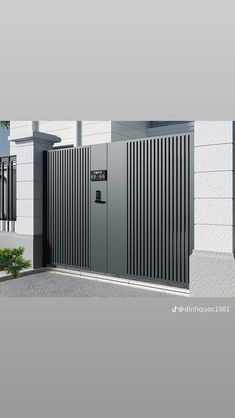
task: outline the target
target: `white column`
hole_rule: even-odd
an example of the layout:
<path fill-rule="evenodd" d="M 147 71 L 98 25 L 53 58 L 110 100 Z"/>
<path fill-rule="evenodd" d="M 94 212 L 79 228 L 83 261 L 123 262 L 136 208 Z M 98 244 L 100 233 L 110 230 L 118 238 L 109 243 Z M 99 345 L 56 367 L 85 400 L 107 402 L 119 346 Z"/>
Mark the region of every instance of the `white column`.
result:
<path fill-rule="evenodd" d="M 234 228 L 233 210 L 234 204 L 233 185 L 234 169 L 233 164 L 234 152 L 233 121 L 197 121 L 195 124 L 195 250 L 229 253 L 234 252 L 233 232 Z"/>
<path fill-rule="evenodd" d="M 46 134 L 31 130 L 28 136 L 12 136 L 12 131 L 11 134 L 10 141 L 13 142 L 17 159 L 17 184 L 16 188 L 17 200 L 17 215 L 16 228 L 15 230 L 17 234 L 31 236 L 42 235 L 43 229 L 43 152 L 51 149 L 56 142 L 60 142 L 60 138 L 56 136 Z"/>
<path fill-rule="evenodd" d="M 234 125 L 233 121 L 212 121 L 208 122 L 204 121 L 199 121 L 195 123 L 195 244 L 193 253 L 190 257 L 190 295 L 198 297 L 219 297 L 223 296 L 228 297 L 235 296 L 235 270 L 234 247 L 234 143 L 233 135 Z"/>

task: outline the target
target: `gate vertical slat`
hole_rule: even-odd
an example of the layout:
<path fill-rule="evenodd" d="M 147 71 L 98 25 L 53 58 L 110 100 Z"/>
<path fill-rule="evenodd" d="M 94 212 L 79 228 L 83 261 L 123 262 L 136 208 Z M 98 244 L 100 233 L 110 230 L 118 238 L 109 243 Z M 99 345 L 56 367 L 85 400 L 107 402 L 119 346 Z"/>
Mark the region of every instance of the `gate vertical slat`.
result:
<path fill-rule="evenodd" d="M 61 232 L 61 205 L 62 201 L 61 196 L 61 187 L 62 179 L 61 160 L 61 153 L 62 152 L 58 151 L 57 156 L 58 160 L 57 165 L 58 163 L 58 182 L 59 180 L 58 188 L 58 207 L 59 205 L 58 212 L 58 254 L 58 263 L 61 264 L 61 243 L 62 239 Z"/>
<path fill-rule="evenodd" d="M 55 182 L 54 171 L 54 155 L 52 155 L 51 160 L 51 169 L 52 187 L 52 208 L 51 225 L 51 242 L 53 243 L 54 241 L 54 209 L 55 205 L 54 192 L 55 187 L 54 182 Z M 55 257 L 54 255 L 55 251 L 55 247 L 53 244 L 52 248 L 52 261 L 54 264 Z"/>
<path fill-rule="evenodd" d="M 173 201 L 172 196 L 172 149 L 171 145 L 172 143 L 172 139 L 173 138 L 169 137 L 168 142 L 168 147 L 169 157 L 168 162 L 169 166 L 168 167 L 169 185 L 169 189 L 168 193 L 169 197 L 168 205 L 169 209 L 169 227 L 168 236 L 169 258 L 169 262 L 168 279 L 172 280 L 172 260 L 173 262 L 172 253 L 172 246 L 173 238 L 172 233 L 173 229 L 172 214 L 172 205 Z"/>
<path fill-rule="evenodd" d="M 151 141 L 147 141 L 147 275 L 151 277 L 151 174 L 150 169 L 151 171 L 150 158 L 151 160 L 150 151 L 150 145 Z"/>
<path fill-rule="evenodd" d="M 75 234 L 76 228 L 74 228 L 74 224 L 76 223 L 75 212 L 75 178 L 76 180 L 75 173 L 75 161 L 76 153 L 74 152 L 72 152 L 72 165 L 71 169 L 72 183 L 72 210 L 72 223 L 73 221 L 72 230 L 72 259 L 73 265 L 77 266 L 76 265 L 76 261 L 75 257 L 76 251 L 76 243 Z"/>
<path fill-rule="evenodd" d="M 177 266 L 177 228 L 178 224 L 177 209 L 178 211 L 177 200 L 178 195 L 177 190 L 177 169 L 178 165 L 177 160 L 177 142 L 175 137 L 174 142 L 174 152 L 173 156 L 174 162 L 174 200 L 173 204 L 174 216 L 174 244 L 173 242 L 174 248 L 174 267 L 173 272 L 176 283 L 178 281 Z"/>
<path fill-rule="evenodd" d="M 141 146 L 140 142 L 136 142 L 137 150 L 137 173 L 136 177 L 137 181 L 137 189 L 136 187 L 137 193 L 137 275 L 139 276 L 141 273 L 141 224 L 140 226 L 141 218 L 141 198 L 140 194 L 141 174 L 141 151 L 140 146 Z"/>
<path fill-rule="evenodd" d="M 180 135 L 178 138 L 178 156 L 177 160 L 178 166 L 178 171 L 177 175 L 178 181 L 178 191 L 177 189 L 178 195 L 178 241 L 177 245 L 178 253 L 178 281 L 181 282 L 181 167 L 180 162 L 182 157 L 181 156 L 181 144 L 182 138 Z"/>
<path fill-rule="evenodd" d="M 131 161 L 131 182 L 130 186 L 131 200 L 131 221 L 130 219 L 131 227 L 131 243 L 130 241 L 131 249 L 131 272 L 134 272 L 134 159 L 133 144 L 131 144 L 131 153 L 130 157 Z"/>
<path fill-rule="evenodd" d="M 134 198 L 133 202 L 134 214 L 134 243 L 133 241 L 134 251 L 133 263 L 134 265 L 134 273 L 136 276 L 137 272 L 137 268 L 136 270 L 137 262 L 137 244 L 138 240 L 137 233 L 137 198 L 136 200 L 137 192 L 137 186 L 138 188 L 137 181 L 137 177 L 136 179 L 137 173 L 137 162 L 136 143 L 133 143 L 133 156 L 134 164 L 133 183 L 133 192 Z"/>
<path fill-rule="evenodd" d="M 184 257 L 185 253 L 185 233 L 184 229 L 185 219 L 185 184 L 184 173 L 185 159 L 185 155 L 184 151 L 185 151 L 184 147 L 185 139 L 185 135 L 181 137 L 181 282 L 184 281 L 185 269 L 185 261 Z"/>
<path fill-rule="evenodd" d="M 184 229 L 185 235 L 185 251 L 184 255 L 185 261 L 185 278 L 189 278 L 189 263 L 188 259 L 190 254 L 189 249 L 189 237 L 188 232 L 190 228 L 189 221 L 189 207 L 190 203 L 189 194 L 189 175 L 188 177 L 189 169 L 189 137 L 187 134 L 185 142 L 185 168 L 184 172 L 185 184 L 185 225 Z"/>
<path fill-rule="evenodd" d="M 140 165 L 141 169 L 140 174 L 140 202 L 140 234 L 141 238 L 140 247 L 141 247 L 140 256 L 141 260 L 140 261 L 140 275 L 143 276 L 144 274 L 144 256 L 145 252 L 144 247 L 144 221 L 143 217 L 144 209 L 144 142 L 140 140 L 140 152 L 141 158 Z"/>
<path fill-rule="evenodd" d="M 159 147 L 159 141 L 154 141 L 154 159 L 155 181 L 155 196 L 154 200 L 155 212 L 154 210 L 155 215 L 155 219 L 154 238 L 155 242 L 154 261 L 154 277 L 159 277 L 159 263 L 156 261 L 159 260 L 159 246 L 158 242 L 159 238 L 159 177 L 158 173 Z"/>
<path fill-rule="evenodd" d="M 166 166 L 165 170 L 166 180 L 165 186 L 166 200 L 166 274 L 166 279 L 169 278 L 170 257 L 169 249 L 170 243 L 169 234 L 170 236 L 170 218 L 169 214 L 170 210 L 170 206 L 169 187 L 169 161 L 170 157 L 169 152 L 169 142 L 170 144 L 169 138 L 165 138 L 166 158 Z"/>
<path fill-rule="evenodd" d="M 152 215 L 153 219 L 152 234 L 152 242 L 153 246 L 152 255 L 152 260 L 153 278 L 157 277 L 156 276 L 155 262 L 156 244 L 156 237 L 155 233 L 156 229 L 156 222 L 158 214 L 156 205 L 156 163 L 155 165 L 156 158 L 155 160 L 156 152 L 156 141 L 152 141 L 152 160 L 153 176 L 152 191 L 153 195 L 152 202 Z"/>
<path fill-rule="evenodd" d="M 162 277 L 162 227 L 163 229 L 162 220 L 162 141 L 163 140 L 159 139 L 158 144 L 158 194 L 159 199 L 158 200 L 158 210 L 159 214 L 158 219 L 158 250 L 159 248 L 157 261 L 158 267 L 158 276 L 156 277 Z"/>
<path fill-rule="evenodd" d="M 126 160 L 127 168 L 127 185 L 126 183 L 127 191 L 127 274 L 131 273 L 130 272 L 130 206 L 129 191 L 130 173 L 129 155 L 130 151 L 130 145 L 128 142 L 127 147 L 127 162 Z"/>

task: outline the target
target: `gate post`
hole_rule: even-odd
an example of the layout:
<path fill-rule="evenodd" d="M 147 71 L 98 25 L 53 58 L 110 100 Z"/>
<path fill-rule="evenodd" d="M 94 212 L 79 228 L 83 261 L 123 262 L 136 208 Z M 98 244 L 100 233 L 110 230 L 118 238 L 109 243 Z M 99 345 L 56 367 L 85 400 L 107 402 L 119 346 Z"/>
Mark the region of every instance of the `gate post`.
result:
<path fill-rule="evenodd" d="M 195 189 L 195 223 L 194 227 L 195 237 L 194 249 L 193 253 L 190 257 L 190 292 L 191 296 L 235 296 L 235 262 L 234 258 L 235 244 L 235 204 L 234 171 L 235 167 L 234 160 L 235 156 L 234 141 L 234 121 L 195 121 L 195 147 L 194 151 L 195 159 L 194 163 Z"/>
<path fill-rule="evenodd" d="M 16 220 L 15 229 L 14 246 L 22 245 L 25 249 L 25 256 L 31 259 L 34 268 L 38 268 L 43 266 L 43 151 L 47 151 L 53 147 L 54 143 L 62 141 L 59 137 L 32 130 L 27 136 L 22 137 L 10 136 L 8 139 L 14 143 L 14 149 L 16 156 L 16 195 L 17 199 L 16 204 Z"/>

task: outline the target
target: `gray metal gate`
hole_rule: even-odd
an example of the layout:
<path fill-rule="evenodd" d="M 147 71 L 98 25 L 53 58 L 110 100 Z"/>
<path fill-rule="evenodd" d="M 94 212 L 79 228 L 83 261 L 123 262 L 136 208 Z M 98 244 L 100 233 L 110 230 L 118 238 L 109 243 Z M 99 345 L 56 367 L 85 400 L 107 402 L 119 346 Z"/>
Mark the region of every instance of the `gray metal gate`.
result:
<path fill-rule="evenodd" d="M 84 268 L 89 268 L 90 261 L 89 256 L 89 190 L 90 186 L 89 179 L 89 147 L 82 148 L 57 150 L 48 152 L 47 155 L 47 224 L 46 232 L 47 238 L 47 263 L 55 265 L 66 265 Z"/>
<path fill-rule="evenodd" d="M 135 278 L 150 281 L 159 281 L 167 284 L 188 287 L 189 279 L 189 257 L 193 248 L 193 134 L 187 133 L 168 136 L 66 149 L 48 151 L 47 156 L 47 231 L 45 235 L 47 240 L 47 263 L 53 265 L 62 265 L 89 269 L 94 271 Z"/>

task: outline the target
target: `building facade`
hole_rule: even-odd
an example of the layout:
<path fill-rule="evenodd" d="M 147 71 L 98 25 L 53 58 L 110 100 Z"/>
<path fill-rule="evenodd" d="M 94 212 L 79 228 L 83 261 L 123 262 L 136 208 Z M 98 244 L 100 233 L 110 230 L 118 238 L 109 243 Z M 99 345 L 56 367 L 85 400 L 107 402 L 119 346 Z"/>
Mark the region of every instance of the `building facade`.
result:
<path fill-rule="evenodd" d="M 194 248 L 190 258 L 190 274 L 189 291 L 191 296 L 235 296 L 235 262 L 234 258 L 235 242 L 235 217 L 234 200 L 235 196 L 234 177 L 234 121 L 159 122 L 139 121 L 19 121 L 12 121 L 10 129 L 10 155 L 16 156 L 16 219 L 11 222 L 1 221 L 0 243 L 1 247 L 21 245 L 25 247 L 26 255 L 32 259 L 35 268 L 40 267 L 43 262 L 43 200 L 44 181 L 43 176 L 43 152 L 56 148 L 76 147 L 163 136 L 176 135 L 186 131 L 194 134 L 193 151 L 193 166 L 194 180 L 192 185 L 194 200 L 194 219 L 193 234 Z"/>

